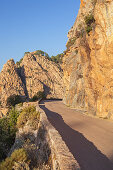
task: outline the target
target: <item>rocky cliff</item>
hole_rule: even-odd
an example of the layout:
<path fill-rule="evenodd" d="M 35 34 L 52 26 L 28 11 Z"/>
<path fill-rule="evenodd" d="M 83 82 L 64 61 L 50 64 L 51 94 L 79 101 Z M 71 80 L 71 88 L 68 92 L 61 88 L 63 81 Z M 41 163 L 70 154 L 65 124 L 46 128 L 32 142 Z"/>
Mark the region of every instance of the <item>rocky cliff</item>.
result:
<path fill-rule="evenodd" d="M 81 0 L 81 3 L 78 15 L 75 22 L 73 27 L 71 29 L 68 34 L 67 50 L 63 60 L 64 80 L 65 88 L 64 103 L 68 105 L 76 108 L 85 110 L 94 115 L 101 117 L 113 119 L 113 0 Z"/>
<path fill-rule="evenodd" d="M 5 106 L 6 104 L 7 99 L 10 95 L 14 94 L 19 95 L 23 98 L 25 98 L 24 88 L 25 88 L 23 83 L 22 82 L 20 77 L 19 77 L 15 63 L 13 59 L 9 60 L 8 60 L 6 64 L 4 66 L 0 74 L 0 100 L 2 105 Z"/>
<path fill-rule="evenodd" d="M 60 98 L 60 100 L 63 96 L 63 79 L 62 81 L 63 74 L 61 68 L 59 68 L 57 64 L 51 61 L 45 56 L 39 55 L 35 55 L 35 52 L 31 53 L 29 53 L 25 55 L 20 66 L 21 66 L 21 77 L 22 77 L 24 82 L 26 86 L 27 94 L 28 92 L 28 97 L 31 98 L 39 91 L 44 91 L 47 96 L 47 98 Z"/>
<path fill-rule="evenodd" d="M 63 74 L 61 68 L 55 63 L 51 61 L 48 57 L 41 55 L 37 55 L 35 51 L 31 53 L 27 53 L 23 58 L 18 64 L 15 64 L 13 59 L 7 61 L 7 62 L 4 66 L 0 74 L 0 101 L 2 106 L 6 106 L 6 102 L 8 97 L 14 94 L 21 96 L 23 100 L 32 98 L 38 91 L 42 91 L 46 94 L 47 98 L 62 98 L 63 94 L 63 82 L 62 78 Z"/>

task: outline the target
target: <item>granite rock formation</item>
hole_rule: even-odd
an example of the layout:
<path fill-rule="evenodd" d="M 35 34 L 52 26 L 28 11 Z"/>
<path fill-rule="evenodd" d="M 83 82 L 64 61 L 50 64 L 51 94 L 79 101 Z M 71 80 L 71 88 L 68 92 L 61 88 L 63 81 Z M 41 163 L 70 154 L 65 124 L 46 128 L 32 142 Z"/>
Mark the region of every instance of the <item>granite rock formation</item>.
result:
<path fill-rule="evenodd" d="M 70 106 L 78 109 L 82 109 L 92 114 L 100 117 L 113 119 L 113 0 L 81 0 L 81 3 L 78 15 L 74 24 L 68 34 L 69 41 L 68 39 L 67 46 L 68 48 L 64 57 L 63 63 L 64 77 L 65 94 L 64 95 L 64 103 Z"/>
<path fill-rule="evenodd" d="M 47 96 L 47 98 L 57 98 L 61 99 L 63 96 L 63 79 L 62 81 L 63 74 L 61 68 L 59 68 L 57 64 L 51 61 L 45 56 L 39 55 L 35 55 L 35 52 L 31 53 L 29 53 L 25 55 L 22 61 L 21 66 L 21 76 L 26 87 L 28 97 L 31 98 L 39 91 L 44 91 Z"/>
<path fill-rule="evenodd" d="M 0 74 L 0 101 L 2 106 L 6 106 L 6 104 L 7 98 L 13 94 L 19 95 L 23 98 L 25 98 L 24 88 L 24 84 L 22 82 L 20 77 L 19 77 L 15 63 L 13 59 L 9 59 L 11 60 L 8 60 L 6 64 L 4 65 L 2 70 Z"/>
<path fill-rule="evenodd" d="M 47 96 L 47 98 L 56 98 L 61 99 L 63 96 L 63 79 L 62 81 L 63 74 L 61 69 L 59 65 L 59 68 L 58 65 L 45 56 L 41 55 L 35 55 L 35 51 L 31 53 L 27 53 L 23 58 L 23 59 L 19 65 L 15 63 L 13 59 L 7 61 L 7 62 L 4 66 L 0 74 L 0 104 L 4 107 L 6 106 L 6 102 L 8 97 L 14 94 L 19 95 L 21 96 L 23 100 L 32 98 L 38 91 L 44 91 L 44 92 Z"/>

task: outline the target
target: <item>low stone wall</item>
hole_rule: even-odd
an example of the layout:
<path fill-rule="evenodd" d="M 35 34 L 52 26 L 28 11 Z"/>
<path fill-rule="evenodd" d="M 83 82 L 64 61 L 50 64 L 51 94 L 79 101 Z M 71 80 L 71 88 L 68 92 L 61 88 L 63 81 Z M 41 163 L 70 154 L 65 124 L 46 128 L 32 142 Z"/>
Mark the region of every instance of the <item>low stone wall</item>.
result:
<path fill-rule="evenodd" d="M 52 166 L 53 170 L 80 170 L 80 166 L 79 165 L 69 150 L 65 143 L 62 139 L 62 138 L 58 132 L 50 123 L 47 118 L 46 114 L 39 106 L 39 101 L 36 107 L 36 110 L 40 112 L 40 124 L 39 126 L 44 128 L 46 132 L 46 139 L 50 148 L 51 152 L 51 158 Z"/>

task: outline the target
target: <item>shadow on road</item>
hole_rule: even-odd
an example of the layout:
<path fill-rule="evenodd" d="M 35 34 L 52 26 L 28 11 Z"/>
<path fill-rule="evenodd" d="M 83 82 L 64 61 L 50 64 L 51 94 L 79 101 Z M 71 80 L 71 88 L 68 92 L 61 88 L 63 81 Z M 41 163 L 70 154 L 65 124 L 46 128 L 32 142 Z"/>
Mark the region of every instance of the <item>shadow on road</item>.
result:
<path fill-rule="evenodd" d="M 97 149 L 93 143 L 88 140 L 79 132 L 74 130 L 65 123 L 62 117 L 58 113 L 50 111 L 45 106 L 45 104 L 43 100 L 40 105 L 40 109 L 41 108 L 45 111 L 49 121 L 51 121 L 50 122 L 60 134 L 71 152 L 75 158 L 78 162 L 81 168 L 81 170 L 113 170 L 113 163 L 103 154 Z"/>

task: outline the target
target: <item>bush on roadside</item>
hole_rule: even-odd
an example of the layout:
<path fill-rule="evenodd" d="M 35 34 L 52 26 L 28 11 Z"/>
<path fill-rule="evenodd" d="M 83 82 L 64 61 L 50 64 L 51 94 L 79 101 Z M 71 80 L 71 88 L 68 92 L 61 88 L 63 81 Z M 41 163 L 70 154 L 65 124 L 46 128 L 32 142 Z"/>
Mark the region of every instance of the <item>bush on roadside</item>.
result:
<path fill-rule="evenodd" d="M 7 99 L 7 106 L 11 107 L 9 106 L 15 106 L 17 104 L 22 102 L 22 100 L 20 95 L 12 94 L 14 95 L 9 96 Z"/>
<path fill-rule="evenodd" d="M 13 144 L 15 140 L 16 134 L 17 128 L 16 130 L 16 125 L 17 119 L 19 115 L 19 114 L 13 107 L 10 111 L 8 116 L 4 118 L 0 119 L 0 160 L 4 159 L 7 155 L 8 152 Z"/>
<path fill-rule="evenodd" d="M 25 163 L 29 164 L 28 156 L 26 151 L 22 148 L 22 149 L 15 150 L 10 157 L 6 158 L 5 161 L 3 161 L 0 165 L 0 170 L 8 170 L 6 169 L 11 170 L 12 170 L 14 165 L 15 165 L 15 163 L 25 162 Z"/>
<path fill-rule="evenodd" d="M 9 122 L 10 128 L 14 128 L 16 126 L 18 115 L 19 117 L 19 113 L 13 106 L 9 113 L 8 118 L 9 116 Z"/>
<path fill-rule="evenodd" d="M 24 108 L 20 114 L 17 121 L 17 127 L 20 128 L 21 128 L 30 120 L 31 125 L 35 128 L 37 128 L 40 116 L 40 113 L 35 110 L 37 109 L 33 106 L 29 106 L 29 107 Z"/>
<path fill-rule="evenodd" d="M 40 99 L 44 99 L 45 97 L 44 91 L 40 91 L 38 92 L 34 95 L 32 99 L 30 99 L 31 102 L 38 101 Z"/>

